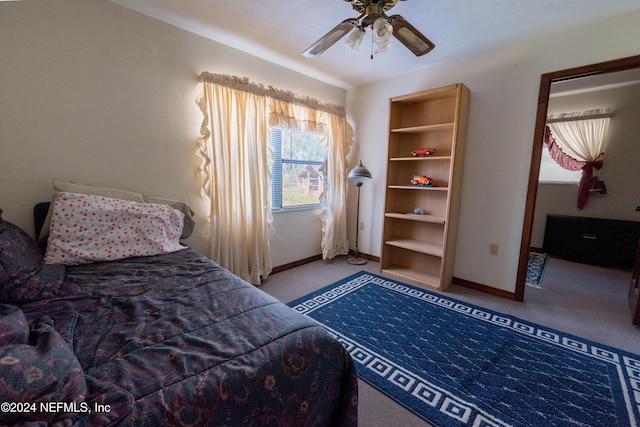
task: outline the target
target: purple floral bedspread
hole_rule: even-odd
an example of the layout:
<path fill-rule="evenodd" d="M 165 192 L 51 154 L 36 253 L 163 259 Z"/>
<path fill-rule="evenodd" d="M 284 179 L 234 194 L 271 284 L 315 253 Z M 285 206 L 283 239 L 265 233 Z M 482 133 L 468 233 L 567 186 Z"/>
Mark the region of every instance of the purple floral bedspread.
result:
<path fill-rule="evenodd" d="M 64 272 L 64 291 L 39 301 L 13 302 L 1 318 L 6 320 L 10 316 L 16 345 L 28 334 L 30 346 L 40 347 L 39 355 L 52 356 L 44 365 L 53 371 L 47 376 L 70 387 L 52 398 L 65 402 L 76 402 L 78 406 L 61 408 L 70 412 L 62 418 L 43 419 L 25 414 L 9 421 L 39 426 L 57 422 L 61 425 L 194 426 L 348 426 L 357 424 L 357 378 L 349 353 L 319 325 L 230 273 L 190 248 L 170 254 L 69 267 Z M 18 348 L 7 360 L 20 362 L 25 357 Z"/>

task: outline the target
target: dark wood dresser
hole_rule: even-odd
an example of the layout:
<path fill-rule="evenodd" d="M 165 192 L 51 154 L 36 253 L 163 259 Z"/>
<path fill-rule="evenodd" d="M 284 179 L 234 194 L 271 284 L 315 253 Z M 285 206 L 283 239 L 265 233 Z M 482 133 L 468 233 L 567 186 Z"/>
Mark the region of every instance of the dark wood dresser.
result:
<path fill-rule="evenodd" d="M 543 249 L 549 255 L 577 262 L 614 268 L 619 268 L 631 271 L 633 267 L 640 234 L 640 222 L 559 215 L 547 215 Z"/>

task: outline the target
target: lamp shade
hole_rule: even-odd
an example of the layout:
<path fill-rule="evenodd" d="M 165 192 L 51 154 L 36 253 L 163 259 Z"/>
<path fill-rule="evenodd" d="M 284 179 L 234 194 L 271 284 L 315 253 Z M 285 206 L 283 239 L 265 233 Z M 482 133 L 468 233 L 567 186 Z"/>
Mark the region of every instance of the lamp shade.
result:
<path fill-rule="evenodd" d="M 364 31 L 356 26 L 345 42 L 348 48 L 353 50 L 358 51 L 363 40 L 364 36 Z"/>
<path fill-rule="evenodd" d="M 368 181 L 372 179 L 372 176 L 369 170 L 363 165 L 361 160 L 358 165 L 351 170 L 348 174 L 348 180 L 358 183 L 363 183 Z"/>
<path fill-rule="evenodd" d="M 375 42 L 385 42 L 389 40 L 392 35 L 393 31 L 393 27 L 389 21 L 383 17 L 382 17 L 375 20 L 373 26 L 373 32 L 372 36 Z"/>

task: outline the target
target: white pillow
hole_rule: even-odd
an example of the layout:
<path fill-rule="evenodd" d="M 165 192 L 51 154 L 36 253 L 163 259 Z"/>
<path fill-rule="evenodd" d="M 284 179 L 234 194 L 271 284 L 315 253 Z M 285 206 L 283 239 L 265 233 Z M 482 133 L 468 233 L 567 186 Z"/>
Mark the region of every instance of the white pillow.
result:
<path fill-rule="evenodd" d="M 52 201 L 46 217 L 39 235 L 36 237 L 39 243 L 46 243 L 49 235 L 51 218 L 53 214 L 53 207 L 57 192 L 62 192 L 88 194 L 120 199 L 134 201 L 142 203 L 146 202 L 143 195 L 140 193 L 117 189 L 90 185 L 67 181 L 62 181 L 54 178 L 52 182 L 54 193 Z"/>
<path fill-rule="evenodd" d="M 184 214 L 166 205 L 151 203 L 142 203 L 99 196 L 62 192 L 58 192 L 55 198 L 49 238 L 44 261 L 48 264 L 76 265 L 98 261 L 108 261 L 137 256 L 148 256 L 177 251 L 186 248 L 179 243 L 183 225 Z"/>

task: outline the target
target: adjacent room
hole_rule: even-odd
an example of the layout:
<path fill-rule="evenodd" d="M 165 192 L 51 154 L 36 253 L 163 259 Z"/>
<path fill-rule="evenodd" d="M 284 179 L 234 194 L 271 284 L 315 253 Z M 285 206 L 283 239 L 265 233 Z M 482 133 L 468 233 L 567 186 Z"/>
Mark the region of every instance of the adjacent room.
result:
<path fill-rule="evenodd" d="M 640 418 L 640 261 L 640 173 L 636 166 L 640 150 L 640 6 L 636 0 L 544 0 L 535 2 L 411 0 L 188 1 L 140 0 L 0 0 L 0 404 L 0 425 L 435 426 L 638 425 Z"/>

